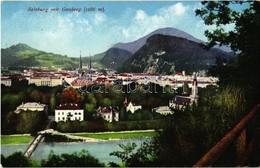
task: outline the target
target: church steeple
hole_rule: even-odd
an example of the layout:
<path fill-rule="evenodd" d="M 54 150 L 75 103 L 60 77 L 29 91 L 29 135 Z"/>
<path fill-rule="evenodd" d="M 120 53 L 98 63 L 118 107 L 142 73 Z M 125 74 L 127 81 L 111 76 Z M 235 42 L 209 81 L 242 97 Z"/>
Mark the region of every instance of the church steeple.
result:
<path fill-rule="evenodd" d="M 194 71 L 193 75 L 192 90 L 190 97 L 193 102 L 197 103 L 198 97 L 199 99 L 198 92 L 198 85 L 196 73 Z"/>
<path fill-rule="evenodd" d="M 91 56 L 89 56 L 89 70 L 91 71 L 92 66 L 91 63 Z"/>
<path fill-rule="evenodd" d="M 92 69 L 91 60 L 91 56 L 89 54 L 89 78 L 92 82 Z"/>
<path fill-rule="evenodd" d="M 196 73 L 194 71 L 193 76 L 192 90 L 192 96 L 197 97 L 198 95 L 198 86 Z"/>
<path fill-rule="evenodd" d="M 82 64 L 81 51 L 80 52 L 79 65 L 79 70 L 83 69 L 82 68 Z"/>

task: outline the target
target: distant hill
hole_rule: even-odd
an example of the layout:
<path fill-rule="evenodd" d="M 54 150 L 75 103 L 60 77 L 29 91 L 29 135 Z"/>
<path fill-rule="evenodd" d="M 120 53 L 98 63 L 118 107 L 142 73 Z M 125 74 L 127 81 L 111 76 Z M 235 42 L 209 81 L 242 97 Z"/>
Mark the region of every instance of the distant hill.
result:
<path fill-rule="evenodd" d="M 4 67 L 47 67 L 50 69 L 66 69 L 70 70 L 75 69 L 78 67 L 78 59 L 76 58 L 70 58 L 70 57 L 57 54 L 49 53 L 32 48 L 26 44 L 19 43 L 19 44 L 11 46 L 11 47 L 5 49 L 1 49 L 1 66 Z"/>
<path fill-rule="evenodd" d="M 176 71 L 180 71 L 184 70 L 188 72 L 198 71 L 199 70 L 208 68 L 211 65 L 215 63 L 216 57 L 221 57 L 230 58 L 231 54 L 225 52 L 219 49 L 212 48 L 211 50 L 204 49 L 200 43 L 184 38 L 171 36 L 161 35 L 157 35 L 149 37 L 143 47 L 127 60 L 126 60 L 118 70 L 121 72 L 139 72 L 152 73 L 171 74 Z"/>
<path fill-rule="evenodd" d="M 128 51 L 116 48 L 110 48 L 110 49 L 106 51 L 104 56 L 103 57 L 100 61 L 100 63 L 106 67 L 111 69 L 115 69 L 121 66 L 123 62 L 127 60 L 127 59 L 131 57 L 131 55 L 133 54 Z"/>
<path fill-rule="evenodd" d="M 158 29 L 132 42 L 126 43 L 118 43 L 114 45 L 111 49 L 114 48 L 118 50 L 122 50 L 127 51 L 132 54 L 132 55 L 125 54 L 127 55 L 124 58 L 121 51 L 120 54 L 121 55 L 117 55 L 119 52 L 111 52 L 108 54 L 106 54 L 106 59 L 104 60 L 114 60 L 116 66 L 110 66 L 110 64 L 103 60 L 101 63 L 103 65 L 108 68 L 116 68 L 122 66 L 122 60 L 127 60 L 128 58 L 125 58 L 128 57 L 132 57 L 133 53 L 134 55 L 140 48 L 144 46 L 148 38 L 157 34 L 170 36 L 182 38 L 187 40 L 195 42 L 199 44 L 204 44 L 205 42 L 201 40 L 196 38 L 189 34 L 181 30 L 173 28 L 167 27 L 169 28 L 164 28 Z M 217 45 L 213 47 L 220 50 L 227 52 L 231 52 L 230 48 L 228 47 L 223 46 L 221 47 Z M 108 58 L 111 57 L 113 58 Z"/>
<path fill-rule="evenodd" d="M 189 40 L 192 41 L 199 43 L 204 43 L 203 41 L 196 38 L 185 32 L 178 29 L 172 28 L 160 28 L 162 29 L 158 29 L 139 39 L 132 42 L 126 43 L 119 43 L 115 44 L 112 48 L 116 48 L 129 51 L 129 52 L 134 53 L 140 49 L 146 42 L 148 38 L 156 34 L 166 35 L 178 37 L 184 38 Z"/>
<path fill-rule="evenodd" d="M 169 35 L 173 36 L 182 37 L 199 43 L 203 43 L 203 41 L 199 40 L 185 32 L 174 28 L 163 28 L 154 31 L 143 37 L 136 40 L 132 42 L 126 43 L 118 43 L 116 44 L 105 52 L 101 54 L 98 55 L 100 56 L 93 56 L 93 58 L 97 58 L 95 63 L 100 65 L 99 66 L 99 67 L 103 67 L 111 69 L 116 69 L 122 66 L 122 63 L 128 59 L 145 44 L 147 39 L 152 36 L 156 34 Z"/>

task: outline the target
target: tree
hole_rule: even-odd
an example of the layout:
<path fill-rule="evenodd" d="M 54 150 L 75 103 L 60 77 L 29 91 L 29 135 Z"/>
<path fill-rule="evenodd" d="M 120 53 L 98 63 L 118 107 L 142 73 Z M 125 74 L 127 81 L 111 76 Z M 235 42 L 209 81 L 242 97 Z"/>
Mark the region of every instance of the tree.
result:
<path fill-rule="evenodd" d="M 32 167 L 33 165 L 31 160 L 24 156 L 23 156 L 22 152 L 16 152 L 11 155 L 7 157 L 3 157 L 5 156 L 1 155 L 1 162 L 2 166 L 7 167 Z"/>
<path fill-rule="evenodd" d="M 68 87 L 68 88 L 63 89 L 62 93 L 58 95 L 58 96 L 60 103 L 74 103 L 79 104 L 81 101 L 81 96 L 79 92 L 73 88 L 72 87 Z"/>
<path fill-rule="evenodd" d="M 103 101 L 103 106 L 108 107 L 106 106 L 111 106 L 112 104 L 112 100 L 108 98 L 105 98 Z"/>
<path fill-rule="evenodd" d="M 42 160 L 42 162 L 41 166 L 46 167 L 102 167 L 106 166 L 97 159 L 91 155 L 90 155 L 88 151 L 84 150 L 83 149 L 80 153 L 75 152 L 71 154 L 65 154 L 57 155 L 53 153 L 53 150 L 50 154 L 47 160 Z"/>
<path fill-rule="evenodd" d="M 97 105 L 97 101 L 93 93 L 85 93 L 84 96 L 84 102 L 86 102 L 85 104 L 85 108 L 86 112 L 93 114 L 93 112 L 94 112 Z"/>
<path fill-rule="evenodd" d="M 259 79 L 260 73 L 260 46 L 260 2 L 256 1 L 231 1 L 233 2 L 225 1 L 205 1 L 201 3 L 205 6 L 204 7 L 196 10 L 196 15 L 200 16 L 204 21 L 205 25 L 214 25 L 217 27 L 212 31 L 206 30 L 205 33 L 209 41 L 207 45 L 208 47 L 212 47 L 216 44 L 222 45 L 226 45 L 230 46 L 232 50 L 236 52 L 235 54 L 238 60 L 224 67 L 222 65 L 218 65 L 212 68 L 210 72 L 219 77 L 222 85 L 233 84 L 237 85 L 246 90 L 247 90 L 246 95 L 247 103 L 249 107 L 259 102 L 260 98 L 260 77 Z M 231 8 L 232 5 L 242 5 L 245 4 L 243 10 L 236 10 Z M 229 31 L 225 30 L 225 25 L 233 25 L 234 29 Z"/>
<path fill-rule="evenodd" d="M 140 148 L 136 150 L 135 150 L 137 146 L 135 143 L 119 144 L 120 148 L 124 150 L 122 151 L 115 151 L 109 154 L 112 156 L 115 156 L 121 159 L 124 164 L 125 167 L 145 167 L 150 166 L 148 167 L 154 166 L 154 160 L 156 157 L 154 152 L 153 145 L 148 142 L 143 142 Z M 112 162 L 110 162 L 110 166 L 112 167 L 114 166 L 118 166 L 118 165 Z"/>
<path fill-rule="evenodd" d="M 28 111 L 23 111 L 18 114 L 13 114 L 16 115 L 19 119 L 19 123 L 18 121 L 17 125 L 13 125 L 13 127 L 16 127 L 16 131 L 19 133 L 29 133 L 34 134 L 41 130 L 45 128 L 46 123 L 47 119 L 47 116 L 45 112 L 43 111 L 30 111 L 26 110 Z"/>
<path fill-rule="evenodd" d="M 48 113 L 54 113 L 56 106 L 56 99 L 54 94 L 53 93 L 50 99 L 50 112 Z"/>

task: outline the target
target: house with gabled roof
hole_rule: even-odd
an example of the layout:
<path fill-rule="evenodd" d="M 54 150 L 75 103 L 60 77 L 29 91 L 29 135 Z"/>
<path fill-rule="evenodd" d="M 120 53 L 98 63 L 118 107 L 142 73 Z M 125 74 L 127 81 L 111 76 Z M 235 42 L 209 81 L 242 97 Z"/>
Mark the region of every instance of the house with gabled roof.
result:
<path fill-rule="evenodd" d="M 109 107 L 99 107 L 97 110 L 97 114 L 105 120 L 109 122 L 115 121 L 119 121 L 119 114 L 118 110 L 120 109 L 116 108 L 116 109 L 111 107 L 111 106 Z"/>

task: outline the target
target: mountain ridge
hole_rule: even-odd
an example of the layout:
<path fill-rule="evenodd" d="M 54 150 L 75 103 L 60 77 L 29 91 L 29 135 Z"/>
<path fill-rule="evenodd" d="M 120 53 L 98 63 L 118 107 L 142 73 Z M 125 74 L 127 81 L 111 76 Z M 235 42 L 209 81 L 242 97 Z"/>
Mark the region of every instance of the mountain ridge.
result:
<path fill-rule="evenodd" d="M 198 39 L 187 33 L 181 30 L 175 28 L 167 27 L 165 28 L 161 28 L 154 31 L 138 39 L 131 42 L 125 43 L 117 43 L 113 46 L 110 48 L 117 48 L 129 51 L 129 52 L 133 53 L 133 54 L 143 46 L 148 38 L 156 34 L 158 34 L 174 36 L 185 38 L 189 40 L 194 41 L 200 43 L 204 43 L 203 41 Z"/>
<path fill-rule="evenodd" d="M 123 63 L 123 65 L 117 70 L 120 72 L 128 72 L 132 71 L 140 73 L 152 73 L 171 74 L 177 71 L 181 71 L 184 69 L 188 72 L 196 71 L 206 69 L 211 65 L 215 63 L 215 59 L 218 57 L 230 58 L 231 56 L 230 54 L 218 49 L 213 48 L 208 50 L 203 47 L 202 44 L 179 37 L 170 36 L 162 35 L 153 35 L 147 39 L 147 41 L 144 46 L 139 49 L 135 54 Z"/>
<path fill-rule="evenodd" d="M 50 69 L 74 69 L 76 68 L 78 64 L 78 60 L 75 58 L 71 58 L 63 55 L 50 53 L 51 52 L 46 52 L 39 50 L 33 48 L 26 44 L 22 43 L 19 43 L 4 49 L 1 49 L 1 66 L 4 67 L 47 67 Z"/>

